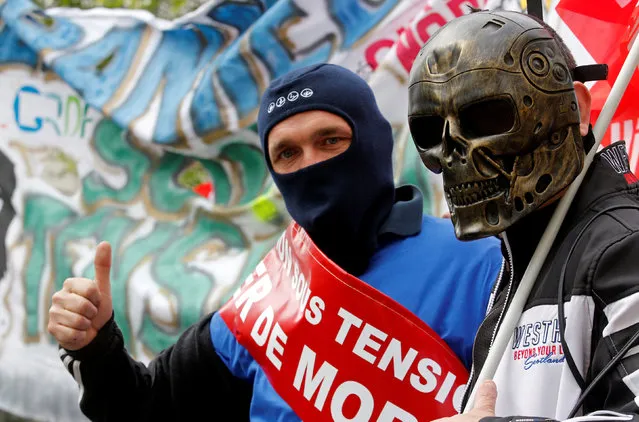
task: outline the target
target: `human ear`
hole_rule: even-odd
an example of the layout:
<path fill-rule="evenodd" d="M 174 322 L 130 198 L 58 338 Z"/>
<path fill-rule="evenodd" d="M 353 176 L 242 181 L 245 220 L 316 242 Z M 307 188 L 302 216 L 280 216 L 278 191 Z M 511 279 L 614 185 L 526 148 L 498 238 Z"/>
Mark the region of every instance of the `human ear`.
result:
<path fill-rule="evenodd" d="M 588 133 L 590 121 L 591 105 L 591 95 L 589 90 L 583 83 L 579 82 L 574 82 L 574 88 L 578 103 L 580 115 L 580 132 L 581 136 L 586 136 Z"/>

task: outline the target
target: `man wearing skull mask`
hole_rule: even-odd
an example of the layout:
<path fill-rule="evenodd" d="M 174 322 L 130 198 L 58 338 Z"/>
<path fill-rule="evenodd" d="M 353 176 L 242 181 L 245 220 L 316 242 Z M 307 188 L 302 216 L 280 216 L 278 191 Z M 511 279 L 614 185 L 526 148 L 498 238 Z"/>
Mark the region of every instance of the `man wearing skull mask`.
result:
<path fill-rule="evenodd" d="M 494 302 L 475 339 L 469 392 L 476 382 L 512 297 L 562 194 L 583 168 L 584 157 L 595 141 L 589 125 L 590 93 L 581 81 L 590 80 L 587 69 L 576 67 L 574 59 L 562 40 L 540 20 L 521 13 L 477 11 L 447 23 L 426 43 L 412 67 L 409 91 L 409 121 L 412 135 L 426 167 L 443 175 L 445 190 L 457 238 L 474 239 L 500 234 L 508 266 L 494 293 Z M 467 413 L 452 418 L 470 422 L 485 418 L 507 420 L 519 419 L 508 415 L 527 415 L 559 421 L 579 413 L 589 415 L 583 420 L 639 420 L 639 305 L 639 184 L 630 169 L 624 143 L 618 142 L 598 153 L 569 211 L 529 297 L 493 379 L 479 387 L 474 407 Z M 620 414 L 594 414 L 600 410 L 624 412 Z"/>

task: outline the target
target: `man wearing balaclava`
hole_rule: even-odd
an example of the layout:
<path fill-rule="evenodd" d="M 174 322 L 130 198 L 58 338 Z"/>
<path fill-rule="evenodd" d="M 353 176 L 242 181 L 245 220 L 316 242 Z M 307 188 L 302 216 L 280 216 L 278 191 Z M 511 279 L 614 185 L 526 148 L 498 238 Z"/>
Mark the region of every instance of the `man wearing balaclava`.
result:
<path fill-rule="evenodd" d="M 64 289 L 54 295 L 48 328 L 61 345 L 60 356 L 81 387 L 80 408 L 92 420 L 223 420 L 279 421 L 320 420 L 411 420 L 412 415 L 451 415 L 459 404 L 467 377 L 474 335 L 488 305 L 490 292 L 503 263 L 496 238 L 467 243 L 457 240 L 447 220 L 422 216 L 422 194 L 413 186 L 394 187 L 392 167 L 393 138 L 390 125 L 381 115 L 370 87 L 357 75 L 339 66 L 322 64 L 298 69 L 273 81 L 263 96 L 258 119 L 258 129 L 268 167 L 294 221 L 226 305 L 187 330 L 174 345 L 165 350 L 147 366 L 128 356 L 114 318 L 109 296 L 110 249 L 107 243 L 99 244 L 95 259 L 96 279 L 67 279 Z"/>
<path fill-rule="evenodd" d="M 519 13 L 479 11 L 454 20 L 440 29 L 424 46 L 411 71 L 409 117 L 412 135 L 426 167 L 442 175 L 455 232 L 460 239 L 474 239 L 501 234 L 503 251 L 509 265 L 497 288 L 496 298 L 475 339 L 472 376 L 468 392 L 474 387 L 500 326 L 539 241 L 563 193 L 583 168 L 585 155 L 595 142 L 589 125 L 590 93 L 582 81 L 596 79 L 594 67 L 578 67 L 562 40 L 538 18 Z M 624 142 L 617 142 L 597 153 L 535 282 L 492 380 L 481 384 L 467 413 L 452 418 L 460 421 L 561 420 L 586 414 L 578 420 L 639 420 L 639 262 L 639 183 L 631 172 Z"/>

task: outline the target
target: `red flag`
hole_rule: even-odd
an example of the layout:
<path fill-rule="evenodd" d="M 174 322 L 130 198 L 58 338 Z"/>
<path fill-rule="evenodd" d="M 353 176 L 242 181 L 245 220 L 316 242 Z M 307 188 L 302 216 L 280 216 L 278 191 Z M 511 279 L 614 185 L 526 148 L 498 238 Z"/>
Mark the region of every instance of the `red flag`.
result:
<path fill-rule="evenodd" d="M 588 51 L 597 63 L 604 63 L 609 65 L 609 80 L 596 83 L 592 88 L 592 104 L 591 121 L 594 123 L 599 115 L 624 62 L 628 55 L 629 47 L 639 28 L 639 2 L 635 0 L 561 0 L 556 8 L 558 14 Z M 635 72 L 614 116 L 610 126 L 602 141 L 603 146 L 619 140 L 625 140 L 631 161 L 631 167 L 635 173 L 639 173 L 639 72 Z"/>

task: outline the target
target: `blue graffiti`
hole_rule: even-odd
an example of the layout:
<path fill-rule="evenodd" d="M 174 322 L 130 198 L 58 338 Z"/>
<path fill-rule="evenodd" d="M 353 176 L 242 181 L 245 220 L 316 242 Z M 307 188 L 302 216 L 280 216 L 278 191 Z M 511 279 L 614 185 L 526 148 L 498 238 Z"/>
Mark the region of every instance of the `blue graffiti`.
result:
<path fill-rule="evenodd" d="M 14 0 L 12 1 L 6 1 L 2 11 L 2 17 L 7 24 L 13 28 L 21 39 L 34 50 L 39 51 L 44 49 L 61 50 L 71 47 L 82 41 L 84 34 L 83 28 L 67 19 L 48 16 L 36 6 L 32 3 L 26 0 Z"/>
<path fill-rule="evenodd" d="M 278 2 L 269 15 L 270 19 L 257 22 L 251 34 L 251 45 L 255 53 L 270 71 L 273 78 L 278 77 L 293 69 L 320 62 L 326 61 L 330 58 L 333 47 L 331 39 L 320 39 L 313 50 L 298 58 L 278 36 L 278 29 L 288 22 L 306 17 L 304 13 L 293 1 Z"/>
<path fill-rule="evenodd" d="M 85 136 L 87 124 L 94 120 L 86 115 L 90 106 L 84 103 L 76 96 L 70 95 L 65 99 L 54 93 L 42 93 L 37 88 L 30 85 L 25 85 L 17 90 L 13 103 L 14 119 L 19 129 L 25 132 L 34 133 L 40 131 L 45 123 L 48 123 L 58 136 L 63 134 L 69 136 L 79 135 L 81 137 Z M 55 101 L 55 115 L 47 117 L 39 116 L 33 118 L 32 122 L 26 121 L 21 114 L 21 94 L 28 94 L 42 96 Z M 75 127 L 71 124 L 75 120 Z M 43 113 L 42 108 L 39 113 Z"/>
<path fill-rule="evenodd" d="M 224 1 L 212 7 L 196 21 L 183 23 L 171 29 L 159 30 L 142 21 L 131 27 L 114 27 L 94 42 L 78 47 L 84 36 L 84 29 L 71 18 L 49 16 L 35 8 L 28 0 L 8 0 L 1 13 L 6 22 L 29 47 L 36 50 L 59 51 L 73 47 L 69 52 L 62 52 L 50 65 L 68 83 L 77 90 L 91 106 L 101 109 L 122 127 L 127 127 L 148 110 L 154 98 L 160 98 L 158 118 L 152 136 L 152 141 L 161 145 L 189 144 L 188 134 L 184 132 L 183 119 L 188 118 L 197 136 L 209 143 L 239 128 L 252 124 L 265 83 L 293 69 L 310 64 L 329 60 L 339 49 L 347 49 L 374 27 L 398 4 L 399 0 L 321 0 L 332 22 L 326 22 L 340 34 L 327 34 L 320 31 L 304 31 L 306 49 L 295 51 L 296 40 L 286 39 L 285 27 L 312 21 L 318 17 L 308 16 L 305 11 L 311 4 L 316 8 L 320 0 L 257 0 L 244 2 Z M 180 113 L 183 106 L 188 106 L 188 114 Z M 318 21 L 321 28 L 327 26 Z"/>
<path fill-rule="evenodd" d="M 236 3 L 231 3 L 223 2 L 215 6 L 207 15 L 215 21 L 235 27 L 240 33 L 244 33 L 275 1 L 266 2 L 269 4 L 258 1 L 248 2 L 242 4 Z"/>
<path fill-rule="evenodd" d="M 35 94 L 39 95 L 41 93 L 35 87 L 29 86 L 25 86 L 20 88 L 16 94 L 13 105 L 14 109 L 14 117 L 17 124 L 20 129 L 27 132 L 35 132 L 40 130 L 42 126 L 42 120 L 39 116 L 34 119 L 34 125 L 27 125 L 22 123 L 20 117 L 20 94 L 24 92 L 29 93 Z"/>
<path fill-rule="evenodd" d="M 336 19 L 344 32 L 344 40 L 342 48 L 350 48 L 365 34 L 377 25 L 377 23 L 393 9 L 399 2 L 399 0 L 389 0 L 377 2 L 365 1 L 354 1 L 330 0 L 330 7 L 331 13 Z"/>
<path fill-rule="evenodd" d="M 37 62 L 37 54 L 22 41 L 15 31 L 11 30 L 9 26 L 3 25 L 0 31 L 0 64 L 5 64 L 9 63 L 14 64 L 20 63 L 31 67 L 35 67 Z"/>
<path fill-rule="evenodd" d="M 127 126 L 136 118 L 144 112 L 164 80 L 164 87 L 160 109 L 160 116 L 167 117 L 158 120 L 155 130 L 154 140 L 159 143 L 170 143 L 174 141 L 179 109 L 182 100 L 192 88 L 198 74 L 220 52 L 224 45 L 224 40 L 219 31 L 202 25 L 198 25 L 187 29 L 182 29 L 168 32 L 163 35 L 162 40 L 155 53 L 144 70 L 128 101 L 118 108 L 112 116 L 115 120 Z M 219 112 L 210 118 L 219 125 L 220 121 Z M 175 52 L 181 51 L 180 59 L 176 61 Z"/>
<path fill-rule="evenodd" d="M 79 91 L 85 100 L 95 107 L 102 109 L 124 80 L 131 64 L 134 59 L 140 43 L 144 29 L 144 25 L 139 25 L 133 28 L 123 29 L 119 28 L 111 30 L 99 40 L 76 52 L 61 57 L 53 62 L 52 67 L 62 78 Z"/>

